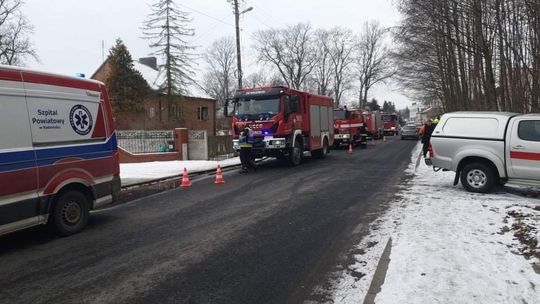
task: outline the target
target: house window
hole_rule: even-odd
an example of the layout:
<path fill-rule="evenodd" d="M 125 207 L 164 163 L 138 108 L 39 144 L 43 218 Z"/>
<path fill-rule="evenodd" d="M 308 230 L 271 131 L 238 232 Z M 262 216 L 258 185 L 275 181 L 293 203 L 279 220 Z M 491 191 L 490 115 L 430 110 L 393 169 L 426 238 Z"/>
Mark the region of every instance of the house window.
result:
<path fill-rule="evenodd" d="M 200 120 L 208 120 L 208 108 L 206 107 L 198 107 L 197 112 L 197 119 Z"/>
<path fill-rule="evenodd" d="M 181 119 L 183 115 L 182 110 L 182 106 L 178 104 L 172 104 L 169 109 L 169 119 L 172 120 L 176 120 Z"/>

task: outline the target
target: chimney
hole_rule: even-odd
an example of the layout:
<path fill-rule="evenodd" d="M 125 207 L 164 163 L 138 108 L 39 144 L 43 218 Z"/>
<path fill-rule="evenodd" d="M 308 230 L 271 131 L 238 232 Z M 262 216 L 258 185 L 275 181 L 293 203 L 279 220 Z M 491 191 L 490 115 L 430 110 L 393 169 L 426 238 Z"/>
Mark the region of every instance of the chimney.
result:
<path fill-rule="evenodd" d="M 157 71 L 158 69 L 157 62 L 157 58 L 155 57 L 143 57 L 139 59 L 139 61 L 140 63 L 149 67 Z"/>

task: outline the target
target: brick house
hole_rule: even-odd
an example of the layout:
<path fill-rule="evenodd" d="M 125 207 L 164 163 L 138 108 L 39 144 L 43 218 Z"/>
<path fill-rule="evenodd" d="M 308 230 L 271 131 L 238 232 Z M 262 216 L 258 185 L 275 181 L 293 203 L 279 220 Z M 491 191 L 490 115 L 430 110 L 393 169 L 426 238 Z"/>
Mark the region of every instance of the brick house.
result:
<path fill-rule="evenodd" d="M 216 124 L 216 100 L 210 98 L 186 96 L 179 95 L 173 96 L 170 102 L 167 97 L 161 94 L 156 93 L 149 96 L 143 103 L 142 111 L 115 111 L 114 113 L 116 128 L 120 130 L 167 130 L 177 128 L 187 128 L 193 130 L 207 130 L 210 135 L 215 134 Z M 155 57 L 146 57 L 133 62 L 135 70 L 138 70 L 151 88 L 157 91 L 160 77 L 157 65 L 157 61 Z M 107 59 L 96 71 L 90 78 L 101 81 L 105 83 L 109 76 L 111 71 Z"/>

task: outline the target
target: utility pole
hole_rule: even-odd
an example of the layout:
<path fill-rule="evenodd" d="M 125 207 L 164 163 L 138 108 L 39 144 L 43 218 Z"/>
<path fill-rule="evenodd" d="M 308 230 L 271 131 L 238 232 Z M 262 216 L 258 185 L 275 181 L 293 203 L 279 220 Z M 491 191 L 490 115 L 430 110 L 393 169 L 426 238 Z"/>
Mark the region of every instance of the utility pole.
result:
<path fill-rule="evenodd" d="M 243 75 L 242 72 L 241 57 L 240 36 L 240 28 L 239 23 L 240 15 L 252 10 L 253 8 L 254 7 L 250 7 L 240 12 L 239 7 L 238 0 L 233 0 L 235 18 L 236 36 L 237 58 L 238 80 L 238 89 L 242 89 L 242 79 Z"/>
<path fill-rule="evenodd" d="M 234 0 L 234 12 L 235 16 L 236 38 L 237 55 L 238 83 L 238 89 L 242 89 L 242 76 L 241 57 L 240 37 L 240 33 L 239 20 L 240 14 L 238 4 L 238 0 Z"/>

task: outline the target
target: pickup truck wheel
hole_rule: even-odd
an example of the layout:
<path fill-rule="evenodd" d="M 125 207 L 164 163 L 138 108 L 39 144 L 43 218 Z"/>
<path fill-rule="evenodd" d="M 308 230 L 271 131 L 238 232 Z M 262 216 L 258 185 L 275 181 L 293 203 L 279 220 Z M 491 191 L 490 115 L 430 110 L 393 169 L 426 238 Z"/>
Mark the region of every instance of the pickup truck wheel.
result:
<path fill-rule="evenodd" d="M 495 184 L 496 180 L 496 176 L 491 167 L 485 164 L 481 163 L 472 163 L 467 165 L 462 169 L 460 178 L 463 186 L 467 191 L 481 193 L 489 193 Z"/>
<path fill-rule="evenodd" d="M 78 191 L 67 191 L 57 198 L 54 203 L 51 213 L 50 223 L 60 235 L 65 236 L 71 235 L 81 231 L 87 224 L 89 219 L 89 201 L 85 194 Z"/>
<path fill-rule="evenodd" d="M 294 145 L 291 150 L 291 152 L 289 156 L 289 161 L 292 166 L 296 166 L 300 164 L 302 159 L 303 154 L 303 150 L 299 141 L 297 140 L 295 140 Z"/>

